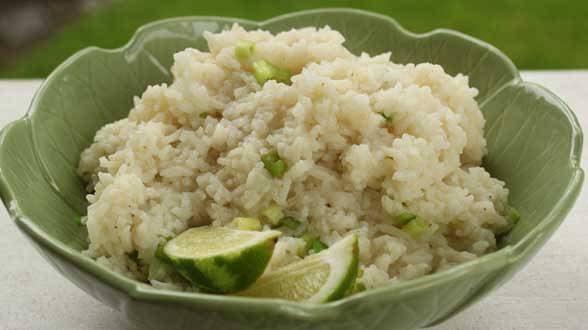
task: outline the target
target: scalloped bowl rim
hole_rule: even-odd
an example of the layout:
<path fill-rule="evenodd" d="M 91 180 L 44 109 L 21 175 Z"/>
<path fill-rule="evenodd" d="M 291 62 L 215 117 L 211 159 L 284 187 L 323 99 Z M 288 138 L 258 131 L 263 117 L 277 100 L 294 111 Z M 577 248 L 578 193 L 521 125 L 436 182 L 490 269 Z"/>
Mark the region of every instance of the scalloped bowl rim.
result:
<path fill-rule="evenodd" d="M 11 187 L 5 184 L 4 176 L 0 168 L 0 180 L 7 191 L 8 198 L 1 196 L 5 205 L 18 227 L 37 242 L 101 281 L 125 292 L 132 298 L 150 301 L 161 301 L 210 306 L 215 304 L 232 305 L 246 305 L 250 309 L 270 309 L 303 319 L 317 319 L 340 312 L 343 305 L 357 303 L 376 296 L 391 295 L 402 297 L 421 290 L 451 281 L 465 273 L 486 272 L 515 262 L 541 238 L 540 232 L 554 222 L 561 221 L 572 206 L 582 185 L 584 173 L 579 164 L 582 150 L 582 132 L 575 114 L 560 98 L 540 85 L 524 82 L 515 66 L 509 58 L 495 47 L 483 41 L 457 31 L 442 28 L 419 34 L 407 30 L 391 17 L 362 10 L 342 8 L 328 8 L 293 12 L 260 22 L 238 18 L 210 16 L 193 16 L 177 17 L 155 21 L 139 27 L 128 42 L 123 46 L 112 49 L 106 49 L 93 46 L 80 50 L 59 65 L 43 82 L 35 94 L 28 111 L 22 118 L 7 125 L 2 131 L 0 138 L 0 150 L 4 149 L 4 136 L 16 123 L 30 121 L 32 115 L 36 112 L 39 98 L 45 91 L 51 80 L 73 62 L 86 55 L 95 52 L 114 53 L 130 51 L 154 28 L 167 23 L 196 21 L 233 22 L 244 23 L 260 27 L 294 16 L 313 14 L 351 13 L 387 21 L 402 33 L 415 38 L 424 38 L 438 34 L 447 34 L 457 36 L 465 41 L 479 45 L 499 55 L 515 76 L 480 102 L 480 107 L 507 86 L 522 84 L 534 86 L 554 98 L 558 103 L 558 109 L 566 115 L 572 128 L 572 144 L 569 161 L 575 172 L 564 193 L 547 216 L 543 219 L 516 244 L 507 246 L 472 261 L 466 262 L 445 271 L 428 275 L 412 280 L 369 290 L 337 301 L 324 304 L 312 304 L 296 302 L 279 299 L 226 296 L 198 293 L 189 293 L 158 289 L 141 282 L 135 281 L 99 265 L 92 259 L 71 248 L 47 235 L 33 222 L 11 205 L 15 199 Z"/>

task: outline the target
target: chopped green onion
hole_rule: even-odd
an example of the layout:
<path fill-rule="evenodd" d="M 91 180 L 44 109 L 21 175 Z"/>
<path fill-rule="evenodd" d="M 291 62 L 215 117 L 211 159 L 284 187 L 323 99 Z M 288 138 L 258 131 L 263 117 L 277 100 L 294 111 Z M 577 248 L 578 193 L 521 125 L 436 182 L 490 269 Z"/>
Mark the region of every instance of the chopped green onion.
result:
<path fill-rule="evenodd" d="M 391 114 L 387 114 L 383 112 L 379 112 L 379 114 L 386 120 L 384 121 L 388 124 L 391 124 L 393 121 L 393 117 L 394 117 L 392 113 Z"/>
<path fill-rule="evenodd" d="M 318 236 L 307 232 L 302 235 L 301 238 L 302 239 L 305 241 L 307 250 L 308 249 L 311 249 L 313 243 L 318 237 Z"/>
<path fill-rule="evenodd" d="M 237 217 L 232 220 L 232 224 L 237 228 L 241 230 L 245 230 L 256 231 L 261 230 L 261 223 L 258 219 L 254 218 L 244 217 Z"/>
<path fill-rule="evenodd" d="M 255 44 L 253 42 L 247 41 L 238 41 L 235 47 L 235 57 L 240 60 L 245 60 L 250 58 L 253 54 L 255 48 Z"/>
<path fill-rule="evenodd" d="M 427 231 L 427 225 L 423 219 L 418 216 L 411 220 L 402 227 L 403 232 L 404 231 L 415 238 L 420 236 Z"/>
<path fill-rule="evenodd" d="M 283 211 L 282 210 L 278 205 L 274 204 L 262 211 L 262 217 L 264 217 L 271 225 L 277 225 L 280 219 L 284 217 Z"/>
<path fill-rule="evenodd" d="M 261 161 L 265 164 L 263 165 L 267 168 L 272 164 L 280 159 L 280 158 L 276 150 L 273 150 L 261 156 Z"/>
<path fill-rule="evenodd" d="M 281 160 L 277 152 L 278 151 L 273 150 L 268 153 L 261 156 L 261 161 L 263 162 L 264 166 L 273 177 L 281 177 L 285 172 L 287 168 L 285 162 Z"/>
<path fill-rule="evenodd" d="M 280 227 L 285 227 L 292 230 L 295 230 L 302 224 L 301 221 L 295 218 L 290 216 L 287 216 L 280 219 L 277 226 Z"/>
<path fill-rule="evenodd" d="M 318 235 L 313 234 L 309 233 L 304 233 L 301 237 L 306 243 L 306 247 L 307 249 L 316 253 L 328 248 L 328 246 L 322 242 L 320 240 L 318 236 Z"/>
<path fill-rule="evenodd" d="M 290 84 L 291 82 L 291 76 L 292 76 L 291 72 L 287 69 L 279 68 L 276 73 L 274 77 L 274 79 L 278 82 L 279 82 L 286 84 Z"/>
<path fill-rule="evenodd" d="M 74 217 L 74 222 L 79 225 L 84 226 L 83 216 L 78 216 Z"/>
<path fill-rule="evenodd" d="M 283 160 L 278 160 L 270 166 L 269 171 L 273 178 L 274 177 L 281 177 L 284 173 L 286 170 L 286 166 Z"/>
<path fill-rule="evenodd" d="M 254 75 L 259 84 L 262 85 L 268 80 L 269 80 L 274 76 L 276 71 L 274 66 L 267 62 L 263 60 L 260 60 L 253 63 L 253 69 Z"/>
<path fill-rule="evenodd" d="M 311 250 L 315 252 L 316 253 L 318 253 L 328 248 L 328 246 L 320 240 L 317 239 L 312 242 Z"/>
<path fill-rule="evenodd" d="M 275 80 L 278 82 L 286 83 L 286 84 L 290 83 L 291 72 L 289 70 L 280 68 L 264 60 L 259 60 L 252 63 L 254 75 L 258 83 L 262 85 L 269 80 Z"/>
<path fill-rule="evenodd" d="M 403 212 L 396 216 L 394 220 L 394 223 L 398 225 L 404 225 L 406 224 L 410 221 L 416 218 L 416 215 L 412 213 L 407 212 Z"/>
<path fill-rule="evenodd" d="M 200 119 L 201 118 L 205 118 L 209 115 L 208 112 L 203 112 L 199 114 Z"/>
<path fill-rule="evenodd" d="M 505 211 L 507 212 L 505 212 L 508 219 L 510 219 L 513 223 L 517 223 L 520 220 L 521 216 L 519 212 L 513 207 L 509 205 L 507 205 Z"/>

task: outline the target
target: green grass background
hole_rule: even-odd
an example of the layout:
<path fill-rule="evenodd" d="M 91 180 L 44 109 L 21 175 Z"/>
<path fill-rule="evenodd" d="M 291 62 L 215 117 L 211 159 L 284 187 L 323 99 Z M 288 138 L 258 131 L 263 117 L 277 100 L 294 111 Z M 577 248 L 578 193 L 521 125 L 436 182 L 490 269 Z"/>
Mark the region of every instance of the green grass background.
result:
<path fill-rule="evenodd" d="M 376 0 L 356 1 L 338 0 L 334 1 L 316 0 L 159 0 L 120 0 L 84 16 L 54 34 L 10 65 L 0 65 L 0 77 L 45 77 L 56 66 L 77 50 L 92 45 L 108 48 L 118 47 L 126 43 L 138 27 L 150 21 L 175 16 L 206 15 L 239 17 L 256 20 L 261 20 L 292 11 L 325 7 L 351 7 L 369 10 L 393 17 L 409 30 L 423 32 L 440 27 L 455 29 L 489 42 L 502 50 L 522 69 L 559 69 L 588 68 L 588 0 L 537 0 L 533 1 L 515 0 L 424 0 L 420 1 L 400 0 L 390 1 Z"/>

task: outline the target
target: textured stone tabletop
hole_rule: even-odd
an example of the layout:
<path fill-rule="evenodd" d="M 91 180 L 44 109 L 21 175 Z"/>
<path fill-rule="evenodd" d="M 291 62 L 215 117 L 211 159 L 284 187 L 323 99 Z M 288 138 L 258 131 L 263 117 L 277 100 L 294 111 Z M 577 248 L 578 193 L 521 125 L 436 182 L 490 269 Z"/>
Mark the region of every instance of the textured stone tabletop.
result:
<path fill-rule="evenodd" d="M 558 230 L 534 259 L 509 282 L 477 304 L 431 330 L 499 330 L 588 329 L 588 193 L 584 189 L 571 213 Z M 95 330 L 137 330 L 142 328 L 128 324 L 123 314 L 103 305 L 86 294 L 51 268 L 16 229 L 4 208 L 0 208 L 0 252 L 2 259 L 0 270 L 0 330 L 22 329 Z M 588 133 L 588 71 L 532 71 L 523 73 L 524 80 L 536 82 L 555 92 L 575 111 L 584 130 Z M 0 80 L 0 127 L 24 114 L 41 80 Z M 586 168 L 588 153 L 585 148 L 582 159 L 582 166 Z"/>

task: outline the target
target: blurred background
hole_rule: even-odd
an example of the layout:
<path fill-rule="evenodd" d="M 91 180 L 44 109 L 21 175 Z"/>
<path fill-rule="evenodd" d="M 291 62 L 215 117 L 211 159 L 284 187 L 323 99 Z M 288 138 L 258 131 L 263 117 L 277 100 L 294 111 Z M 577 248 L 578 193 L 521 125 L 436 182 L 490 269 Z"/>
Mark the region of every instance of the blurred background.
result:
<path fill-rule="evenodd" d="M 588 0 L 536 0 L 532 1 L 514 0 L 443 0 L 402 0 L 386 1 L 374 0 L 358 1 L 336 0 L 215 0 L 207 1 L 185 0 L 0 0 L 0 78 L 28 78 L 45 77 L 60 63 L 79 49 L 92 45 L 108 48 L 116 48 L 126 43 L 138 27 L 153 20 L 177 16 L 202 15 L 227 16 L 261 20 L 292 11 L 324 7 L 353 7 L 377 12 L 393 17 L 409 30 L 423 32 L 440 27 L 455 29 L 489 42 L 502 50 L 522 69 L 571 69 L 588 68 Z"/>

